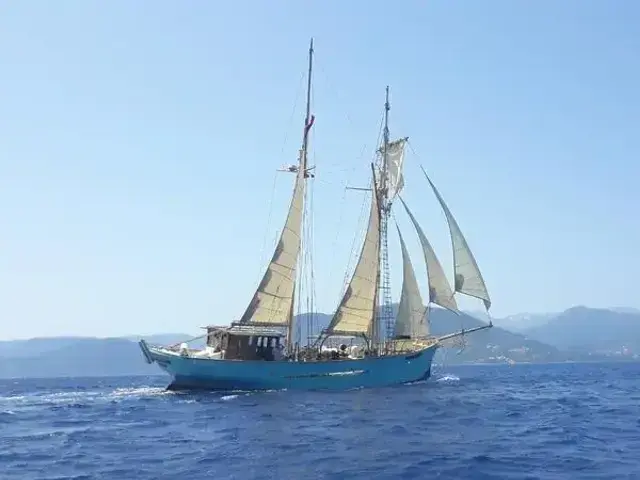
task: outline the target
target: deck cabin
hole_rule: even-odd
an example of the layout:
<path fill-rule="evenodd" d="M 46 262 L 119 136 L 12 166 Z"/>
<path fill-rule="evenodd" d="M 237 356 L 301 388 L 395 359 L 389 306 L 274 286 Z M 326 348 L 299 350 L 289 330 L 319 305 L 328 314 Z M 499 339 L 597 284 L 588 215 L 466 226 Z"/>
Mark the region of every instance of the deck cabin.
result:
<path fill-rule="evenodd" d="M 271 327 L 235 325 L 228 326 L 210 326 L 204 327 L 207 332 L 207 346 L 223 353 L 222 358 L 228 360 L 264 360 L 269 361 L 283 359 L 286 334 L 282 330 Z"/>

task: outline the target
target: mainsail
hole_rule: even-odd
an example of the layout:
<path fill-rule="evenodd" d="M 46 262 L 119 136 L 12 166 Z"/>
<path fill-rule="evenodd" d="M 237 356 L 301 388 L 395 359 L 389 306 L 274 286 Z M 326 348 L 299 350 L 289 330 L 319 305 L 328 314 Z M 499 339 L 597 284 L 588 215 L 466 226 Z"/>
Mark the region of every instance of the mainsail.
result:
<path fill-rule="evenodd" d="M 453 250 L 454 264 L 455 291 L 470 296 L 482 299 L 487 310 L 489 310 L 491 305 L 491 301 L 483 278 L 472 253 L 455 219 L 435 186 L 423 168 L 421 167 L 424 174 L 432 188 L 446 216 L 449 227 Z"/>
<path fill-rule="evenodd" d="M 301 244 L 300 240 L 303 216 L 305 182 L 303 169 L 300 169 L 297 174 L 292 198 L 287 218 L 273 256 L 259 285 L 250 304 L 239 322 L 244 324 L 251 323 L 257 324 L 280 325 L 288 324 L 291 320 L 296 274 L 296 267 Z"/>
<path fill-rule="evenodd" d="M 241 324 L 253 324 L 289 326 L 287 336 L 290 342 L 292 338 L 293 317 L 298 258 L 301 248 L 301 238 L 303 222 L 306 179 L 308 175 L 307 162 L 308 134 L 314 122 L 314 117 L 311 113 L 310 108 L 313 50 L 313 39 L 311 39 L 309 50 L 309 59 L 307 81 L 307 90 L 306 113 L 302 146 L 299 156 L 299 165 L 288 171 L 297 171 L 294 189 L 286 221 L 273 255 L 264 275 L 252 299 L 240 321 Z"/>
<path fill-rule="evenodd" d="M 414 270 L 403 238 L 400 230 L 396 223 L 400 241 L 403 264 L 403 277 L 402 290 L 398 312 L 396 319 L 394 337 L 407 336 L 413 338 L 427 336 L 429 331 L 425 316 L 426 312 L 416 279 Z"/>
<path fill-rule="evenodd" d="M 453 292 L 435 252 L 419 224 L 402 198 L 400 199 L 407 213 L 410 218 L 417 233 L 421 244 L 427 269 L 429 292 L 429 302 L 457 312 L 458 308 L 454 296 Z"/>
<path fill-rule="evenodd" d="M 376 313 L 377 293 L 379 278 L 380 222 L 380 213 L 375 185 L 372 189 L 371 207 L 367 230 L 358 262 L 342 299 L 327 330 L 331 334 L 365 334 L 369 331 Z"/>

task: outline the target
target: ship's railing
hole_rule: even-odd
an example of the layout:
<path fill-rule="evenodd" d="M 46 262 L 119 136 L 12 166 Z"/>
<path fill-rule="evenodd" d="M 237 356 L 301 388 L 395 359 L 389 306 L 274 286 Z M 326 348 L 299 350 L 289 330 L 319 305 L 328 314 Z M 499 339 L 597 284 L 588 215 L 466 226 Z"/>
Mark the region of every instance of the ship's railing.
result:
<path fill-rule="evenodd" d="M 439 342 L 435 337 L 427 337 L 425 338 L 418 338 L 394 339 L 386 341 L 383 346 L 382 351 L 382 355 L 390 355 L 406 353 L 410 353 L 430 347 Z"/>
<path fill-rule="evenodd" d="M 267 336 L 281 336 L 285 335 L 283 329 L 287 325 L 270 325 L 266 326 L 258 325 L 251 325 L 234 323 L 230 325 L 219 326 L 213 325 L 202 327 L 209 332 L 213 332 L 217 331 L 222 332 L 226 332 L 234 334 L 256 335 Z"/>

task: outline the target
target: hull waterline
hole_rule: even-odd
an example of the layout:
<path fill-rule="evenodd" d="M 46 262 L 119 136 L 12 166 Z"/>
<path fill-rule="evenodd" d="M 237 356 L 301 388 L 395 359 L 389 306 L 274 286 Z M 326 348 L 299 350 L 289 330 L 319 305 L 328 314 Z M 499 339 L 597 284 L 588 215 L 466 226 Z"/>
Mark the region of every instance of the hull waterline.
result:
<path fill-rule="evenodd" d="M 438 345 L 433 344 L 417 352 L 359 359 L 350 359 L 334 361 L 315 361 L 303 362 L 281 361 L 219 360 L 180 356 L 149 345 L 142 339 L 139 344 L 147 363 L 156 363 L 173 378 L 168 390 L 266 390 L 281 389 L 304 390 L 343 390 L 391 386 L 423 380 L 430 376 L 432 360 Z"/>

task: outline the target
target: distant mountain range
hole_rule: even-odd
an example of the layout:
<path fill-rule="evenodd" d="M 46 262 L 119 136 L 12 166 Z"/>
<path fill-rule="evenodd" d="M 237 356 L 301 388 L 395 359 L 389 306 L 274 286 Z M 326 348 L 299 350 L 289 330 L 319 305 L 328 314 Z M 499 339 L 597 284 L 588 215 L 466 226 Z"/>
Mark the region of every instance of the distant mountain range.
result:
<path fill-rule="evenodd" d="M 553 345 L 561 349 L 576 351 L 583 351 L 610 355 L 621 354 L 625 351 L 629 354 L 640 354 L 640 312 L 635 312 L 630 309 L 621 310 L 595 309 L 584 307 L 574 307 L 552 317 L 544 323 L 530 327 L 523 332 L 527 336 Z"/>
<path fill-rule="evenodd" d="M 143 361 L 137 342 L 126 338 L 59 337 L 58 337 L 0 342 L 0 378 L 31 377 L 72 377 L 138 375 L 156 374 L 160 372 Z M 184 334 L 164 334 L 147 337 L 151 343 L 176 343 L 192 337 Z"/>
<path fill-rule="evenodd" d="M 553 346 L 561 350 L 611 356 L 640 354 L 640 310 L 628 307 L 620 307 L 605 309 L 599 309 L 577 306 L 558 313 L 545 313 L 539 314 L 523 313 L 494 320 L 494 324 L 510 331 L 519 333 L 527 337 Z M 484 312 L 469 312 L 477 318 L 486 319 Z"/>
<path fill-rule="evenodd" d="M 511 331 L 521 333 L 527 332 L 528 329 L 542 325 L 546 323 L 558 314 L 552 313 L 521 313 L 501 318 L 494 319 L 494 324 Z M 470 314 L 484 320 L 487 315 L 483 312 L 470 312 Z"/>
<path fill-rule="evenodd" d="M 491 362 L 545 362 L 617 359 L 621 360 L 638 359 L 640 352 L 640 312 L 632 309 L 594 309 L 583 307 L 575 307 L 557 314 L 522 314 L 494 320 L 494 328 L 475 333 L 464 337 L 464 345 L 455 342 L 438 352 L 435 362 L 447 364 Z M 0 377 L 43 377 L 144 375 L 161 373 L 157 367 L 144 362 L 136 342 L 141 337 L 129 336 L 118 338 L 69 337 L 37 338 L 26 340 L 0 341 Z M 439 335 L 484 324 L 483 316 L 475 312 L 458 316 L 447 310 L 432 308 L 430 316 L 432 334 Z M 299 327 L 296 334 L 303 343 L 329 324 L 332 315 L 318 314 L 297 316 Z M 144 337 L 149 343 L 169 344 L 187 341 L 192 335 L 176 333 L 155 335 Z"/>

